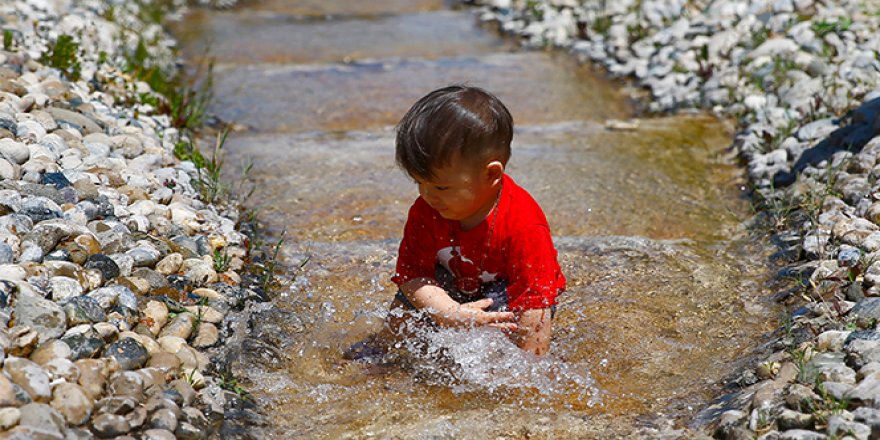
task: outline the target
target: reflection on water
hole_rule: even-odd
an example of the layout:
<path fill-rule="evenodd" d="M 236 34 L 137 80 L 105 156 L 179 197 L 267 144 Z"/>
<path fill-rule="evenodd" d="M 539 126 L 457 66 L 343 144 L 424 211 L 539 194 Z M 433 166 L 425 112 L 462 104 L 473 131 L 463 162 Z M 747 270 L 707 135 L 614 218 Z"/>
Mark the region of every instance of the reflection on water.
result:
<path fill-rule="evenodd" d="M 272 306 L 254 315 L 253 330 L 235 370 L 266 406 L 270 438 L 519 439 L 652 438 L 675 429 L 668 420 L 684 420 L 717 394 L 724 377 L 774 323 L 776 311 L 762 299 L 764 250 L 749 241 L 740 224 L 749 211 L 737 191 L 740 173 L 722 152 L 731 137 L 726 123 L 707 116 L 679 116 L 640 120 L 635 131 L 606 131 L 606 118 L 625 118 L 630 110 L 615 87 L 559 53 L 510 51 L 494 34 L 473 24 L 462 36 L 451 31 L 473 21 L 467 12 L 438 11 L 443 1 L 403 2 L 399 0 L 282 2 L 271 0 L 244 10 L 206 13 L 183 37 L 184 50 L 194 55 L 209 41 L 219 41 L 215 112 L 250 128 L 229 136 L 227 164 L 251 160 L 262 217 L 271 232 L 289 231 L 280 257 L 292 268 L 309 256 L 305 269 L 279 293 Z M 342 350 L 380 329 L 395 288 L 389 281 L 407 209 L 416 196 L 416 188 L 393 164 L 393 126 L 411 103 L 428 91 L 456 81 L 487 87 L 508 104 L 517 123 L 509 174 L 535 197 L 547 213 L 569 288 L 560 298 L 550 355 L 537 360 L 513 347 L 502 334 L 486 329 L 426 333 L 431 351 L 407 350 L 391 365 L 367 365 L 341 360 Z M 383 25 L 395 30 L 420 27 L 410 40 L 397 31 L 383 32 Z"/>

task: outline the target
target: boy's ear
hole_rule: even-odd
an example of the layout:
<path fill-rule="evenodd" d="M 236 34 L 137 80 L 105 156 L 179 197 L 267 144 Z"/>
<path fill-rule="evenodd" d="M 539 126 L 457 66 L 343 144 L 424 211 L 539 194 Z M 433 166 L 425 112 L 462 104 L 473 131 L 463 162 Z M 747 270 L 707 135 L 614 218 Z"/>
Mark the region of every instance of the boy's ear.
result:
<path fill-rule="evenodd" d="M 489 162 L 486 166 L 487 178 L 493 182 L 497 180 L 501 179 L 504 173 L 504 164 L 498 160 Z"/>

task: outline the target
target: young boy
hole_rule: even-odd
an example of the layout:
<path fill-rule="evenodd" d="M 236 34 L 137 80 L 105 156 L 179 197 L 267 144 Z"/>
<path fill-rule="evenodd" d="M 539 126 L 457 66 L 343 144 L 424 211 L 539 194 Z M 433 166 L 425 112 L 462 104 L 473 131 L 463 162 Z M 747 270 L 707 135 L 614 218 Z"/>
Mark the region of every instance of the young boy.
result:
<path fill-rule="evenodd" d="M 565 286 L 547 221 L 541 209 L 530 195 L 505 174 L 513 132 L 513 121 L 508 109 L 493 95 L 479 88 L 466 86 L 450 86 L 433 91 L 416 102 L 399 123 L 396 142 L 396 160 L 418 185 L 419 197 L 410 208 L 393 281 L 400 288 L 391 306 L 385 329 L 377 337 L 387 343 L 409 335 L 406 329 L 419 319 L 411 312 L 424 311 L 421 322 L 441 327 L 490 326 L 503 329 L 520 348 L 541 355 L 548 351 L 557 295 Z"/>

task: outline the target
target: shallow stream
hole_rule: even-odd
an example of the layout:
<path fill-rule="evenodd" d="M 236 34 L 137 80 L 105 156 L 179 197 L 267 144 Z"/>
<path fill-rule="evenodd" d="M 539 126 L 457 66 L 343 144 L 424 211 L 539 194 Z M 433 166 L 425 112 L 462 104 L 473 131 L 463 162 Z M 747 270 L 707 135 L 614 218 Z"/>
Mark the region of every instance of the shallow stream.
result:
<path fill-rule="evenodd" d="M 442 0 L 298 1 L 269 0 L 226 11 L 195 11 L 175 30 L 190 61 L 199 59 L 207 47 L 216 59 L 213 112 L 245 128 L 232 134 L 225 148 L 230 168 L 250 159 L 258 189 L 253 198 L 272 233 L 288 232 L 280 257 L 291 267 L 310 257 L 297 279 L 279 293 L 272 309 L 261 313 L 240 374 L 268 410 L 267 436 L 281 438 L 652 438 L 673 420 L 679 425 L 719 393 L 724 379 L 776 323 L 779 313 L 766 298 L 765 249 L 753 241 L 742 225 L 750 210 L 740 194 L 742 176 L 725 150 L 731 139 L 730 124 L 701 114 L 637 119 L 635 130 L 606 130 L 608 119 L 629 119 L 634 112 L 619 87 L 561 52 L 525 51 L 479 24 L 471 11 L 450 9 Z M 495 332 L 439 333 L 435 341 L 455 368 L 436 362 L 410 362 L 406 366 L 370 367 L 341 360 L 341 350 L 378 329 L 394 291 L 390 279 L 407 209 L 417 195 L 416 187 L 393 163 L 393 126 L 411 104 L 430 90 L 458 81 L 480 86 L 496 93 L 510 108 L 517 125 L 509 174 L 542 204 L 554 234 L 569 288 L 561 299 L 550 356 L 540 361 L 527 359 Z"/>

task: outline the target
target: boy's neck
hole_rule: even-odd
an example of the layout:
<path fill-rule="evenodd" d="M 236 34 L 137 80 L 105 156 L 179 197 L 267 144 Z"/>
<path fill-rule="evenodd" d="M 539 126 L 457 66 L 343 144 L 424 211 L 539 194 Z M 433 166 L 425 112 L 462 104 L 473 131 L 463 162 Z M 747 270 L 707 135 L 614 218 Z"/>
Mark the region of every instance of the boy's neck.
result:
<path fill-rule="evenodd" d="M 466 231 L 474 228 L 486 219 L 500 201 L 500 196 L 502 189 L 502 185 L 498 185 L 495 193 L 484 206 L 471 217 L 460 221 L 461 230 Z"/>

